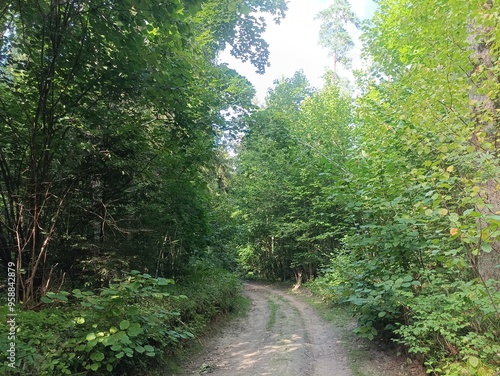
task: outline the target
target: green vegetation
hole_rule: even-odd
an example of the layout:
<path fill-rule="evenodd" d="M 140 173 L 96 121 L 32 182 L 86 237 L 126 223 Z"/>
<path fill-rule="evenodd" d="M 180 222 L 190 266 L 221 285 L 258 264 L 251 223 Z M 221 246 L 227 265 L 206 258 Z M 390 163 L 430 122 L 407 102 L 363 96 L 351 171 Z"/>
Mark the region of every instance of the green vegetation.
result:
<path fill-rule="evenodd" d="M 17 314 L 13 333 L 3 318 L 0 327 L 0 373 L 43 375 L 87 373 L 138 374 L 201 333 L 209 321 L 234 309 L 240 287 L 237 278 L 222 271 L 237 264 L 227 239 L 232 231 L 224 210 L 227 199 L 227 146 L 239 135 L 241 117 L 252 111 L 254 90 L 246 79 L 216 60 L 219 53 L 228 46 L 235 57 L 250 61 L 260 73 L 267 67 L 269 51 L 262 36 L 266 28 L 255 12 L 269 13 L 278 23 L 286 11 L 285 0 L 176 0 L 161 2 L 150 0 L 107 1 L 103 0 L 25 0 L 0 2 L 0 225 L 1 301 Z M 6 360 L 11 343 L 15 343 L 15 361 Z M 3 317 L 12 312 L 2 308 Z"/>
<path fill-rule="evenodd" d="M 373 21 L 365 23 L 363 39 L 370 65 L 367 71 L 357 73 L 358 97 L 353 101 L 336 72 L 327 73 L 325 87 L 314 91 L 301 72 L 280 81 L 269 93 L 265 106 L 248 118 L 246 133 L 239 150 L 234 188 L 234 216 L 239 222 L 239 255 L 245 271 L 277 280 L 295 278 L 297 282 L 307 281 L 327 302 L 351 304 L 358 319 L 357 334 L 368 339 L 387 338 L 403 345 L 427 366 L 428 372 L 440 375 L 492 375 L 500 373 L 500 310 L 499 264 L 500 246 L 500 166 L 498 156 L 498 95 L 499 91 L 497 12 L 491 1 L 448 2 L 381 0 Z"/>
<path fill-rule="evenodd" d="M 0 367 L 0 371 L 6 375 L 26 374 L 41 375 L 70 375 L 92 371 L 93 374 L 141 375 L 161 367 L 169 366 L 170 358 L 177 353 L 177 349 L 187 345 L 190 339 L 202 334 L 213 320 L 236 309 L 237 299 L 241 291 L 241 284 L 236 275 L 220 270 L 197 270 L 193 277 L 189 278 L 189 283 L 174 285 L 172 279 L 156 278 L 134 271 L 125 278 L 113 281 L 107 288 L 101 288 L 98 292 L 74 290 L 70 292 L 49 293 L 44 299 L 41 311 L 20 311 L 15 319 L 18 323 L 17 340 L 17 356 L 21 361 L 19 368 L 15 371 L 4 362 Z M 2 342 L 2 355 L 7 352 L 6 344 Z M 5 315 L 8 309 L 4 308 L 0 313 Z"/>
<path fill-rule="evenodd" d="M 248 81 L 226 66 L 215 63 L 215 57 L 229 42 L 235 55 L 252 61 L 260 71 L 267 63 L 267 46 L 261 37 L 265 29 L 251 13 L 257 11 L 272 13 L 278 21 L 287 9 L 283 1 L 173 1 L 162 7 L 154 1 L 122 1 L 103 6 L 101 0 L 59 2 L 31 0 L 24 2 L 11 2 L 0 7 L 0 115 L 2 138 L 0 154 L 0 257 L 6 271 L 10 261 L 16 264 L 19 299 L 27 309 L 37 307 L 41 297 L 63 282 L 78 286 L 85 283 L 98 287 L 119 274 L 121 270 L 147 270 L 156 276 L 175 277 L 182 275 L 191 259 L 204 259 L 207 247 L 220 247 L 211 225 L 219 195 L 224 195 L 223 168 L 224 143 L 238 134 L 240 118 L 254 107 L 251 103 L 254 92 Z"/>
<path fill-rule="evenodd" d="M 349 23 L 359 28 L 360 22 L 358 18 L 351 8 L 348 0 L 335 0 L 331 6 L 320 12 L 316 17 L 322 21 L 319 34 L 319 44 L 329 50 L 329 54 L 333 59 L 333 72 L 337 73 L 337 62 L 347 67 L 350 67 L 351 60 L 346 54 L 354 47 L 354 43 L 350 34 L 346 29 L 346 25 Z"/>
<path fill-rule="evenodd" d="M 161 5 L 154 0 L 78 0 L 68 1 L 26 0 L 0 4 L 0 263 L 7 308 L 16 309 L 16 367 L 27 374 L 139 372 L 199 334 L 211 319 L 232 310 L 237 301 L 238 281 L 221 269 L 240 270 L 247 275 L 274 280 L 306 282 L 327 302 L 350 304 L 358 318 L 357 334 L 368 339 L 388 338 L 407 347 L 435 375 L 494 375 L 500 373 L 500 193 L 499 134 L 500 52 L 499 11 L 492 0 L 379 0 L 375 18 L 362 26 L 367 70 L 356 73 L 356 99 L 336 69 L 325 73 L 324 88 L 312 89 L 302 71 L 278 81 L 261 109 L 252 104 L 253 87 L 242 77 L 216 59 L 227 45 L 233 55 L 263 71 L 268 63 L 268 46 L 262 38 L 266 23 L 255 13 L 269 13 L 278 23 L 287 10 L 285 0 L 173 0 Z M 338 0 L 318 16 L 323 23 L 321 41 L 338 63 L 345 65 L 352 42 L 344 26 L 360 24 L 345 1 Z M 0 341 L 2 370 L 7 370 L 8 326 L 3 323 Z"/>
<path fill-rule="evenodd" d="M 271 299 L 273 298 L 269 298 L 268 301 L 268 305 L 270 309 L 270 316 L 266 326 L 266 329 L 269 330 L 275 325 L 276 321 L 276 316 L 278 308 L 278 306 L 274 300 Z"/>

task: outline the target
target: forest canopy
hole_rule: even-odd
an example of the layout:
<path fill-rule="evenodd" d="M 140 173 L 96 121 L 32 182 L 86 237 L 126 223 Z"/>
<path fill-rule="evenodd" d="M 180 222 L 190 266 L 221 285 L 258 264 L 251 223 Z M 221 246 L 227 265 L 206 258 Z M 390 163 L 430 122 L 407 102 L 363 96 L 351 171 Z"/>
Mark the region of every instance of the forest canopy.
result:
<path fill-rule="evenodd" d="M 27 335 L 55 327 L 65 346 L 78 348 L 72 357 L 58 351 L 40 374 L 127 369 L 122 358 L 144 353 L 151 357 L 194 336 L 182 323 L 186 316 L 197 325 L 199 311 L 229 312 L 238 292 L 235 271 L 246 277 L 304 283 L 330 303 L 351 305 L 358 320 L 357 333 L 367 339 L 388 338 L 402 345 L 436 375 L 494 375 L 500 373 L 500 289 L 499 72 L 498 8 L 492 0 L 440 1 L 380 0 L 374 18 L 361 24 L 346 0 L 337 0 L 316 17 L 322 24 L 319 41 L 333 55 L 333 70 L 325 72 L 323 88 L 313 88 L 302 70 L 276 81 L 260 108 L 253 102 L 255 90 L 245 78 L 216 59 L 225 49 L 263 74 L 269 63 L 269 47 L 263 36 L 267 18 L 279 23 L 287 14 L 285 0 L 173 0 L 164 3 L 152 0 L 22 0 L 0 4 L 0 260 L 5 281 L 15 275 L 15 303 L 26 312 Z M 361 27 L 366 70 L 355 72 L 355 96 L 335 64 L 347 66 L 353 42 L 345 25 Z M 19 363 L 27 372 L 39 368 L 41 342 L 27 344 Z M 187 298 L 183 309 L 184 289 L 175 298 L 173 282 L 185 283 L 196 298 Z M 218 302 L 202 286 L 213 289 Z M 63 307 L 80 304 L 82 311 Z M 44 317 L 39 326 L 32 317 Z M 95 333 L 93 325 L 107 328 Z"/>
<path fill-rule="evenodd" d="M 163 4 L 153 1 L 11 1 L 0 8 L 1 33 L 0 46 L 0 124 L 2 135 L 0 154 L 0 241 L 0 258 L 5 272 L 10 262 L 16 263 L 19 299 L 27 307 L 38 304 L 40 297 L 62 281 L 100 283 L 113 277 L 115 271 L 133 268 L 147 269 L 157 275 L 173 276 L 181 273 L 192 257 L 201 257 L 211 241 L 210 210 L 217 180 L 222 135 L 232 137 L 239 129 L 238 119 L 252 109 L 253 88 L 247 81 L 225 65 L 216 63 L 216 55 L 229 44 L 234 55 L 244 60 L 249 59 L 260 72 L 266 68 L 269 47 L 261 37 L 266 25 L 254 12 L 272 13 L 277 23 L 285 14 L 285 1 L 173 1 Z"/>
<path fill-rule="evenodd" d="M 281 80 L 269 92 L 265 106 L 250 116 L 237 158 L 234 185 L 235 218 L 240 227 L 237 249 L 240 261 L 247 272 L 273 279 L 295 279 L 298 284 L 310 279 L 309 286 L 331 302 L 350 304 L 359 316 L 356 332 L 366 338 L 388 337 L 405 346 L 425 362 L 429 373 L 452 375 L 492 375 L 498 373 L 499 308 L 500 208 L 498 94 L 498 10 L 492 1 L 421 1 L 381 0 L 372 20 L 363 24 L 363 43 L 367 69 L 357 73 L 356 98 L 346 95 L 345 82 L 335 69 L 326 73 L 324 88 L 313 91 L 302 72 Z M 345 22 L 358 22 L 349 11 L 347 2 L 339 0 L 317 16 L 323 23 L 320 38 L 339 63 L 352 42 L 343 35 Z"/>

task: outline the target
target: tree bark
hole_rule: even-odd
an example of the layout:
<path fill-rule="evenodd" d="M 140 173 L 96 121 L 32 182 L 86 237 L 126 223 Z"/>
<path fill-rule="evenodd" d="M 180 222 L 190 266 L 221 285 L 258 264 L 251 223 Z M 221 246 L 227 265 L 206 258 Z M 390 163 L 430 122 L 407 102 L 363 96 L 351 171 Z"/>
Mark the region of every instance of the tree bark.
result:
<path fill-rule="evenodd" d="M 477 19 L 471 21 L 468 27 L 469 39 L 472 49 L 472 60 L 474 64 L 474 71 L 472 75 L 473 84 L 469 95 L 472 105 L 472 120 L 474 127 L 472 142 L 478 152 L 492 155 L 493 165 L 491 171 L 485 178 L 481 188 L 481 197 L 485 204 L 476 209 L 484 216 L 500 214 L 500 180 L 498 176 L 498 142 L 499 138 L 498 115 L 499 106 L 494 97 L 489 94 L 490 90 L 483 89 L 493 84 L 498 86 L 499 78 L 495 72 L 492 45 L 490 39 L 495 30 L 488 26 L 480 25 Z M 481 251 L 481 244 L 479 244 L 478 273 L 484 281 L 491 279 L 500 280 L 500 270 L 498 266 L 500 259 L 500 241 L 492 241 L 490 252 Z M 490 13 L 494 6 L 492 0 L 487 0 L 483 5 L 480 14 Z M 478 222 L 480 236 L 488 226 L 488 222 L 481 218 Z"/>

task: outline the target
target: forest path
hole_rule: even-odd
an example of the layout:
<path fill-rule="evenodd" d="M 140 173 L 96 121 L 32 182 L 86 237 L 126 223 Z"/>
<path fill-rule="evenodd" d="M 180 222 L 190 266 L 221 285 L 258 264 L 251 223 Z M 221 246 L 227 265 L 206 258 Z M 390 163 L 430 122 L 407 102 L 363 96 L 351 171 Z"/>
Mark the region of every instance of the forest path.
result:
<path fill-rule="evenodd" d="M 348 364 L 346 351 L 342 345 L 340 335 L 331 324 L 326 322 L 308 305 L 287 292 L 262 284 L 246 283 L 245 294 L 253 303 L 247 317 L 231 323 L 219 337 L 213 339 L 208 343 L 204 352 L 188 366 L 185 374 L 201 374 L 206 373 L 223 376 L 254 376 L 261 375 L 286 376 L 290 375 L 305 376 L 353 376 Z"/>

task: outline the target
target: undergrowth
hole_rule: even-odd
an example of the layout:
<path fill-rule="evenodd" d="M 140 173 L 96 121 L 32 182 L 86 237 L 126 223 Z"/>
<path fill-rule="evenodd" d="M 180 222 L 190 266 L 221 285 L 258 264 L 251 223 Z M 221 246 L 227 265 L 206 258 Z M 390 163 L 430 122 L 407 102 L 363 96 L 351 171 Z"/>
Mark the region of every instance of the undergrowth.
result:
<path fill-rule="evenodd" d="M 65 375 L 84 374 L 103 375 L 107 374 L 136 375 L 149 374 L 151 369 L 163 367 L 173 355 L 203 332 L 212 320 L 235 309 L 241 289 L 241 284 L 237 276 L 222 270 L 207 269 L 196 271 L 176 285 L 172 279 L 156 278 L 133 270 L 124 278 L 115 280 L 107 287 L 94 291 L 83 291 L 76 289 L 66 292 L 49 293 L 42 299 L 43 305 L 39 311 L 25 311 L 17 306 L 16 329 L 16 368 L 10 367 L 6 356 L 11 342 L 7 340 L 7 327 L 5 321 L 1 323 L 0 352 L 0 373 L 6 375 Z M 0 315 L 7 317 L 7 306 L 1 306 Z"/>
<path fill-rule="evenodd" d="M 354 331 L 360 336 L 371 340 L 383 338 L 399 344 L 424 362 L 429 374 L 438 375 L 489 376 L 500 375 L 500 329 L 497 310 L 492 302 L 500 302 L 500 291 L 492 280 L 485 285 L 475 278 L 465 281 L 453 278 L 453 274 L 437 276 L 433 270 L 423 271 L 418 276 L 395 270 L 378 275 L 365 264 L 361 266 L 355 259 L 345 253 L 334 257 L 321 276 L 305 285 L 324 302 L 338 304 L 349 304 L 358 319 L 358 324 Z"/>

